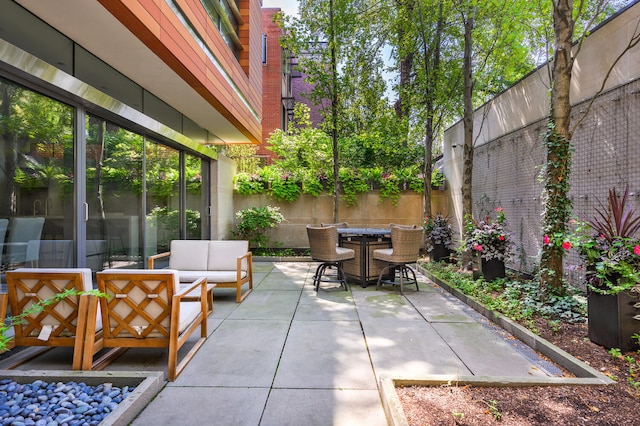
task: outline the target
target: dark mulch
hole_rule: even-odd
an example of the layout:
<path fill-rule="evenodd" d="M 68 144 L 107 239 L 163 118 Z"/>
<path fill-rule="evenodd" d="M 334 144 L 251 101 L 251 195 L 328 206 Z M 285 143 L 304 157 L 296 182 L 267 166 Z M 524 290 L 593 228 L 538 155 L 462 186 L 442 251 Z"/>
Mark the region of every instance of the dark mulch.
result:
<path fill-rule="evenodd" d="M 397 389 L 409 425 L 427 426 L 432 425 L 488 425 L 493 424 L 506 426 L 541 425 L 640 425 L 640 389 L 629 384 L 629 378 L 634 381 L 640 379 L 629 371 L 629 362 L 612 356 L 603 348 L 588 340 L 586 324 L 563 324 L 558 332 L 553 330 L 545 320 L 538 320 L 535 325 L 541 336 L 602 373 L 616 380 L 617 384 L 606 386 L 579 386 L 512 388 L 507 387 L 493 388 L 467 387 L 409 387 Z M 639 353 L 626 353 L 635 359 L 640 358 Z"/>

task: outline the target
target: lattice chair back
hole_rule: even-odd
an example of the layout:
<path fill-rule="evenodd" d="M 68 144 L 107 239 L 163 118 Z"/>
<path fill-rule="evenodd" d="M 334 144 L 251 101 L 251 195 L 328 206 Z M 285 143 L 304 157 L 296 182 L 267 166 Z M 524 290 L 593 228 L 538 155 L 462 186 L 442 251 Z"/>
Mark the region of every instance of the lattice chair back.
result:
<path fill-rule="evenodd" d="M 100 349 L 102 338 L 101 334 L 102 326 L 101 320 L 97 312 L 97 303 L 96 296 L 87 294 L 93 287 L 90 268 L 20 268 L 6 273 L 9 304 L 13 318 L 19 315 L 22 319 L 14 323 L 14 346 L 43 346 L 54 347 L 59 346 L 74 347 L 73 369 L 90 369 L 90 359 L 85 361 L 84 342 L 89 332 L 97 343 L 96 350 Z M 37 309 L 35 305 L 43 303 Z"/>

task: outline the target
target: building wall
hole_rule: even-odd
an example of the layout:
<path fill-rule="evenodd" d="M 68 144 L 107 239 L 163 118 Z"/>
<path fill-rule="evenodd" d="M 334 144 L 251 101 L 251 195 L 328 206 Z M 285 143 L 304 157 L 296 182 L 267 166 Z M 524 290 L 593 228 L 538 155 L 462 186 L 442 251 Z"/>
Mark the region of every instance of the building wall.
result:
<path fill-rule="evenodd" d="M 294 65 L 294 70 L 292 78 L 292 93 L 296 101 L 296 102 L 306 104 L 310 110 L 310 118 L 311 122 L 314 127 L 319 127 L 323 121 L 323 117 L 321 111 L 322 108 L 327 108 L 330 102 L 328 100 L 324 101 L 324 105 L 318 105 L 313 102 L 310 97 L 310 94 L 314 86 L 306 80 L 306 75 L 295 69 Z"/>
<path fill-rule="evenodd" d="M 266 63 L 262 65 L 263 84 L 262 89 L 262 106 L 263 110 L 262 123 L 262 143 L 258 149 L 257 155 L 267 157 L 267 163 L 270 163 L 270 158 L 273 154 L 267 147 L 267 140 L 272 132 L 276 129 L 281 129 L 283 120 L 283 106 L 282 102 L 283 80 L 282 57 L 282 49 L 280 45 L 280 38 L 282 34 L 282 30 L 273 21 L 274 16 L 281 11 L 279 8 L 264 8 L 262 11 L 262 21 L 263 31 L 267 39 L 267 58 Z"/>
<path fill-rule="evenodd" d="M 615 187 L 620 193 L 629 184 L 632 204 L 637 209 L 640 205 L 640 169 L 637 165 L 640 158 L 640 80 L 640 49 L 636 47 L 627 53 L 614 69 L 604 91 L 589 108 L 589 102 L 601 86 L 604 77 L 614 60 L 625 47 L 638 22 L 640 14 L 640 4 L 635 4 L 595 31 L 586 39 L 575 66 L 572 83 L 572 120 L 574 124 L 588 111 L 584 120 L 576 130 L 572 140 L 574 149 L 569 196 L 573 203 L 573 211 L 576 218 L 586 220 L 593 216 L 599 200 L 605 202 L 610 188 Z M 543 211 L 542 184 L 539 178 L 546 160 L 546 152 L 542 144 L 549 106 L 548 91 L 546 82 L 547 68 L 542 67 L 504 93 L 476 111 L 474 133 L 478 137 L 474 152 L 473 185 L 473 213 L 476 218 L 482 218 L 498 207 L 504 208 L 510 230 L 516 240 L 516 250 L 510 266 L 529 272 L 535 271 L 541 246 L 541 215 Z M 458 230 L 462 229 L 461 194 L 463 127 L 461 122 L 445 131 L 444 170 L 450 189 L 451 202 Z M 573 251 L 565 263 L 565 275 L 576 285 L 580 285 L 584 274 L 580 267 L 580 259 Z M 481 125 L 482 116 L 488 111 L 485 124 Z"/>
<path fill-rule="evenodd" d="M 45 2 L 0 0 L 0 85 L 5 93 L 25 94 L 3 98 L 5 107 L 50 112 L 46 120 L 64 122 L 52 142 L 49 136 L 33 130 L 42 125 L 35 115 L 25 115 L 19 129 L 3 135 L 1 164 L 3 224 L 14 218 L 44 219 L 41 247 L 72 247 L 73 255 L 61 265 L 88 266 L 97 271 L 106 266 L 145 267 L 145 257 L 167 247 L 169 238 L 231 238 L 234 210 L 232 193 L 233 161 L 218 155 L 207 143 L 249 143 L 261 140 L 261 39 L 260 0 L 241 0 L 243 53 L 238 62 L 207 18 L 198 0 L 133 0 L 129 1 L 71 0 Z M 22 178 L 25 172 L 55 167 L 57 179 L 38 179 L 33 184 Z M 110 182 L 95 177 L 108 170 L 95 164 L 102 161 L 112 163 L 109 171 L 120 177 Z M 103 185 L 108 191 L 95 197 Z M 11 268 L 23 263 L 11 262 Z M 52 145 L 51 151 L 41 148 Z"/>
<path fill-rule="evenodd" d="M 212 179 L 211 189 L 212 193 L 211 216 L 212 230 L 210 238 L 214 240 L 222 240 L 233 239 L 232 235 L 236 206 L 234 205 L 233 186 L 233 177 L 236 170 L 234 161 L 226 157 L 221 155 L 217 161 L 211 163 L 212 167 L 211 175 Z"/>
<path fill-rule="evenodd" d="M 236 59 L 197 0 L 177 0 L 179 6 L 213 54 L 218 59 L 234 83 L 229 83 L 217 65 L 210 60 L 196 40 L 167 3 L 148 0 L 123 1 L 119 0 L 99 0 L 101 4 L 158 56 L 231 122 L 235 123 L 250 140 L 258 142 L 261 134 L 260 114 L 261 110 L 261 100 L 260 91 L 262 75 L 259 71 L 261 34 L 261 27 L 259 2 L 246 0 L 241 2 L 241 10 L 246 22 L 242 28 L 245 35 L 248 27 L 248 38 L 243 39 L 244 48 L 240 64 Z M 245 105 L 244 101 L 236 94 L 235 86 L 256 112 L 257 117 Z"/>

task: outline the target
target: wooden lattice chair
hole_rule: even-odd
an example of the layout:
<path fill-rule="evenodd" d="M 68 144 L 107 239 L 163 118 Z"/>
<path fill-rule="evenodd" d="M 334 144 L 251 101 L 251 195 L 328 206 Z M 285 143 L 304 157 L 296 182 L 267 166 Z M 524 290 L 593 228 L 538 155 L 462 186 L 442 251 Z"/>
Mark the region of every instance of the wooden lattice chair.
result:
<path fill-rule="evenodd" d="M 313 278 L 313 284 L 316 291 L 318 291 L 321 282 L 338 282 L 347 291 L 346 277 L 343 270 L 343 261 L 355 258 L 355 250 L 338 246 L 338 237 L 337 228 L 332 226 L 326 227 L 314 227 L 308 224 L 306 228 L 310 246 L 312 260 L 321 262 L 316 271 Z M 335 270 L 335 274 L 329 274 L 328 270 Z"/>
<path fill-rule="evenodd" d="M 96 294 L 87 293 L 93 290 L 90 268 L 22 268 L 6 272 L 7 296 L 13 319 L 21 316 L 21 320 L 13 322 L 14 336 L 10 346 L 27 346 L 42 347 L 47 350 L 57 347 L 74 347 L 72 366 L 74 370 L 90 370 L 94 354 L 102 348 L 102 325 L 97 310 L 98 303 Z M 19 362 L 24 362 L 39 354 L 39 352 L 30 357 L 23 357 Z M 45 302 L 41 308 L 33 309 L 34 305 Z M 88 339 L 94 343 L 89 346 L 85 345 Z M 65 297 L 55 297 L 67 293 Z"/>
<path fill-rule="evenodd" d="M 387 263 L 380 273 L 377 283 L 376 290 L 383 284 L 388 284 L 399 285 L 401 294 L 403 294 L 403 288 L 405 284 L 416 284 L 416 290 L 419 291 L 418 283 L 415 272 L 408 264 L 416 263 L 419 256 L 420 248 L 424 238 L 423 227 L 391 226 L 391 248 L 374 250 L 373 254 L 373 258 Z M 389 279 L 383 279 L 389 272 L 392 267 L 394 270 L 393 276 Z"/>
<path fill-rule="evenodd" d="M 96 273 L 98 289 L 108 297 L 100 297 L 100 310 L 104 327 L 104 347 L 133 348 L 168 348 L 168 381 L 174 381 L 206 340 L 207 334 L 207 315 L 206 278 L 201 278 L 186 286 L 180 286 L 178 272 L 170 269 L 158 270 L 125 270 L 111 269 Z M 200 337 L 179 364 L 178 351 L 199 326 Z M 183 301 L 189 294 L 197 290 L 201 293 L 198 301 Z M 103 365 L 98 365 L 98 369 L 102 368 L 110 361 L 105 359 Z"/>

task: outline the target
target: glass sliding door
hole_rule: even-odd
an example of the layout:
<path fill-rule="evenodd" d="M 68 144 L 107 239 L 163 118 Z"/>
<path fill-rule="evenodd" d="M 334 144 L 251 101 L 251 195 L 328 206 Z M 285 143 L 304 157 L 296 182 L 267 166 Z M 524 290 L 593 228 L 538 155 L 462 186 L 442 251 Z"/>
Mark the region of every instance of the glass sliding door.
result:
<path fill-rule="evenodd" d="M 74 111 L 72 107 L 11 82 L 0 78 L 0 247 L 2 272 L 19 267 L 74 267 L 73 245 L 74 225 L 74 128 L 73 123 Z"/>
<path fill-rule="evenodd" d="M 208 175 L 208 162 L 202 160 L 201 158 L 186 154 L 185 159 L 186 197 L 186 239 L 209 239 L 209 231 L 208 210 L 209 202 L 207 189 L 209 180 Z"/>
<path fill-rule="evenodd" d="M 171 240 L 181 238 L 181 226 L 180 207 L 181 203 L 180 190 L 180 158 L 179 151 L 153 142 L 147 141 L 146 146 L 146 238 L 147 255 L 155 254 L 169 251 Z"/>
<path fill-rule="evenodd" d="M 121 267 L 138 268 L 143 266 L 141 245 L 140 218 L 143 196 L 143 155 L 144 137 L 98 117 L 89 114 L 86 118 L 86 180 L 87 184 L 86 193 L 88 208 L 86 255 L 87 266 L 96 271 L 109 267 Z"/>

